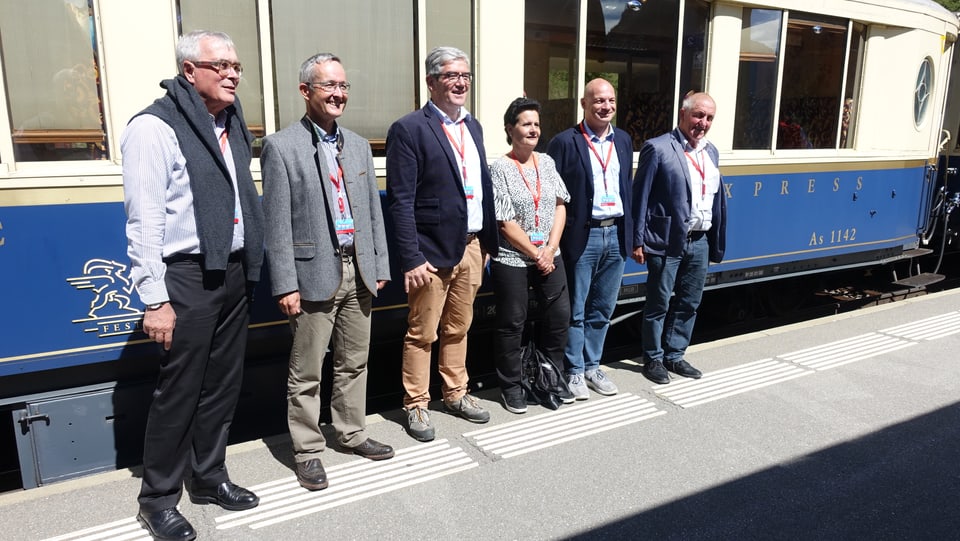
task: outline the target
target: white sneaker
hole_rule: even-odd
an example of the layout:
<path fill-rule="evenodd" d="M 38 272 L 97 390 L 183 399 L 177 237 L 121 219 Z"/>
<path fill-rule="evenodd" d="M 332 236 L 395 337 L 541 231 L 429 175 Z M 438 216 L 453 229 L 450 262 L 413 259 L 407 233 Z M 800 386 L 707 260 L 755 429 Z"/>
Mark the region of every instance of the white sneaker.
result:
<path fill-rule="evenodd" d="M 598 368 L 593 371 L 589 371 L 584 374 L 584 378 L 588 387 L 599 394 L 608 396 L 617 394 L 618 390 L 617 386 L 605 376 L 604 372 Z"/>
<path fill-rule="evenodd" d="M 590 393 L 584 381 L 584 374 L 573 374 L 568 376 L 568 386 L 570 391 L 575 399 L 576 400 L 585 400 L 589 399 Z"/>

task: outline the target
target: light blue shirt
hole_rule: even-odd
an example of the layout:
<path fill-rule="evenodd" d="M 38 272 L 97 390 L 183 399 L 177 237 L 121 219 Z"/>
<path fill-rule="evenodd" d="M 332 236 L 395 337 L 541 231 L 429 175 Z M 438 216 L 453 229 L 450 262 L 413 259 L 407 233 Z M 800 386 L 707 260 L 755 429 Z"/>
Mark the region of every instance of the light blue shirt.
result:
<path fill-rule="evenodd" d="M 620 176 L 620 166 L 618 154 L 615 146 L 614 129 L 612 125 L 608 126 L 607 134 L 602 138 L 598 137 L 585 122 L 580 122 L 593 146 L 593 150 L 588 149 L 593 176 L 594 192 L 592 211 L 592 218 L 600 220 L 623 216 L 624 212 L 619 182 Z M 607 161 L 608 152 L 610 157 L 605 174 L 600 159 Z"/>
<path fill-rule="evenodd" d="M 126 231 L 128 242 L 128 255 L 131 261 L 131 278 L 137 289 L 142 302 L 149 305 L 168 301 L 169 297 L 164 282 L 166 266 L 162 259 L 179 253 L 200 254 L 200 243 L 197 233 L 193 199 L 186 163 L 173 128 L 155 115 L 144 114 L 136 117 L 128 124 L 121 137 L 122 166 L 125 208 L 127 215 Z M 228 142 L 224 150 L 224 157 L 234 186 L 235 202 L 235 223 L 231 251 L 243 249 L 243 223 L 234 162 Z M 216 118 L 210 116 L 218 142 L 224 129 L 225 113 Z"/>

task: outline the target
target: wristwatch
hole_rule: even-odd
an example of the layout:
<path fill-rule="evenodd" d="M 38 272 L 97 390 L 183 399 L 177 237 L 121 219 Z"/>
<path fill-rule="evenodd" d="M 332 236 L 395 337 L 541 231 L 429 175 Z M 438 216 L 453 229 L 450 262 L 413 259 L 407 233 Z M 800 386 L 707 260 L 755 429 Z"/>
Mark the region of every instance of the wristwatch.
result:
<path fill-rule="evenodd" d="M 160 308 L 164 305 L 168 303 L 166 302 L 160 302 L 162 303 L 151 304 L 147 306 L 147 310 L 151 310 L 150 311 L 159 309 Z"/>

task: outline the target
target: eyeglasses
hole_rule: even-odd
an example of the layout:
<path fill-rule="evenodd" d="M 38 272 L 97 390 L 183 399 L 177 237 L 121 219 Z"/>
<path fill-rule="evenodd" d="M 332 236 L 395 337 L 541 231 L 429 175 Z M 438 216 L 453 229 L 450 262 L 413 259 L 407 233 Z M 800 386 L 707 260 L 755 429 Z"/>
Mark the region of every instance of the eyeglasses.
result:
<path fill-rule="evenodd" d="M 437 75 L 437 77 L 445 81 L 449 81 L 458 82 L 462 79 L 464 82 L 468 83 L 472 82 L 473 74 L 469 72 L 444 72 Z"/>
<path fill-rule="evenodd" d="M 212 61 L 190 61 L 193 65 L 200 67 L 204 67 L 218 72 L 221 77 L 228 77 L 231 69 L 235 72 L 238 77 L 242 76 L 243 68 L 241 64 L 227 61 L 228 60 L 216 60 Z"/>
<path fill-rule="evenodd" d="M 351 84 L 346 82 L 324 81 L 325 82 L 309 83 L 311 87 L 319 88 L 328 93 L 334 93 L 338 88 L 344 95 L 350 92 Z"/>

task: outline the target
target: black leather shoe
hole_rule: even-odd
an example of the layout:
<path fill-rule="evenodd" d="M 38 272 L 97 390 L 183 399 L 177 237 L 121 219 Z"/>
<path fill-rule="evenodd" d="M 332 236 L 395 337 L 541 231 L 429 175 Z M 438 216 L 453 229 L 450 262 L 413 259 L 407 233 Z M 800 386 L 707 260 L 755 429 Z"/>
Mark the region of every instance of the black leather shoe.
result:
<path fill-rule="evenodd" d="M 661 360 L 647 360 L 643 367 L 642 372 L 645 377 L 655 383 L 662 384 L 667 384 L 670 382 L 669 375 Z"/>
<path fill-rule="evenodd" d="M 296 473 L 297 479 L 300 485 L 305 488 L 312 491 L 326 489 L 329 485 L 326 473 L 320 459 L 310 459 L 306 461 L 296 463 Z"/>
<path fill-rule="evenodd" d="M 682 358 L 678 361 L 664 361 L 663 365 L 667 370 L 684 377 L 695 379 L 699 379 L 702 375 L 701 371 L 695 368 Z"/>
<path fill-rule="evenodd" d="M 215 487 L 205 487 L 193 485 L 190 491 L 190 500 L 196 504 L 204 504 L 213 503 L 226 510 L 236 511 L 254 508 L 259 504 L 259 498 L 252 492 L 236 485 L 228 480 Z"/>
<path fill-rule="evenodd" d="M 394 457 L 394 451 L 391 446 L 378 442 L 369 438 L 359 445 L 348 449 L 354 453 L 370 460 L 384 460 Z"/>
<path fill-rule="evenodd" d="M 181 513 L 175 508 L 169 508 L 155 512 L 140 511 L 137 516 L 138 521 L 144 526 L 155 539 L 162 541 L 190 541 L 196 539 L 196 533 L 193 527 Z"/>

